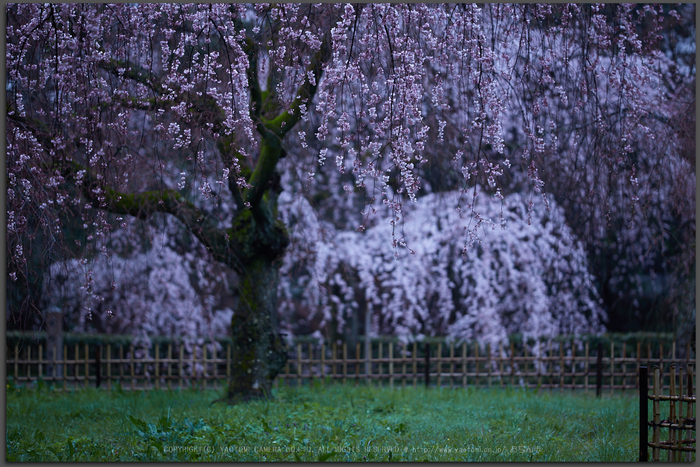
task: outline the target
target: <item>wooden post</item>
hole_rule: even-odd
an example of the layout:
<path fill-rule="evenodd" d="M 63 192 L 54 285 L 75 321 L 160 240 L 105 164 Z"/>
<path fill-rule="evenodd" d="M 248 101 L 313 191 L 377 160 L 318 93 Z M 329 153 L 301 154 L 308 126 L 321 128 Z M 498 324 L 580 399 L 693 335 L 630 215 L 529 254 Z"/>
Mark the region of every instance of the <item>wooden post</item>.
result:
<path fill-rule="evenodd" d="M 155 385 L 156 389 L 160 389 L 159 380 L 159 346 L 160 345 L 156 344 L 155 353 Z"/>
<path fill-rule="evenodd" d="M 491 350 L 490 343 L 487 343 L 487 361 L 488 373 L 487 386 L 490 388 L 492 384 L 492 367 L 491 354 Z"/>
<path fill-rule="evenodd" d="M 610 364 L 611 373 L 610 378 L 610 393 L 611 397 L 613 395 L 614 387 L 614 380 L 615 372 L 614 363 L 615 359 L 614 348 L 614 342 L 611 341 Z"/>
<path fill-rule="evenodd" d="M 335 382 L 335 377 L 337 374 L 336 360 L 337 354 L 337 343 L 333 341 L 331 349 L 331 372 Z"/>
<path fill-rule="evenodd" d="M 67 365 L 65 362 L 67 358 L 67 345 L 64 344 L 63 354 L 64 358 L 63 371 L 63 388 L 64 392 L 66 391 L 67 369 Z"/>
<path fill-rule="evenodd" d="M 322 343 L 321 348 L 321 353 L 320 357 L 321 361 L 321 371 L 320 369 L 321 385 L 323 387 L 325 387 L 325 343 Z"/>
<path fill-rule="evenodd" d="M 660 342 L 660 350 L 659 363 L 660 373 L 663 369 L 663 342 Z M 660 390 L 659 394 L 664 391 L 663 390 L 663 377 L 660 377 L 660 385 L 659 390 Z"/>
<path fill-rule="evenodd" d="M 511 386 L 514 387 L 515 385 L 514 379 L 515 375 L 514 353 L 514 343 L 512 340 L 510 343 L 510 352 L 511 382 Z"/>
<path fill-rule="evenodd" d="M 676 413 L 676 403 L 673 397 L 676 396 L 676 384 L 675 363 L 670 364 L 670 393 L 671 399 L 669 400 L 670 406 L 670 410 L 669 421 L 671 425 L 677 422 Z M 668 433 L 668 443 L 670 447 L 675 445 L 675 434 L 676 430 L 669 428 Z M 668 462 L 674 462 L 674 452 L 670 448 L 667 452 L 667 458 Z"/>
<path fill-rule="evenodd" d="M 359 384 L 360 376 L 360 344 L 358 341 L 356 344 L 355 367 L 355 381 L 354 385 L 356 388 Z"/>
<path fill-rule="evenodd" d="M 504 374 L 503 361 L 503 349 L 502 344 L 503 343 L 499 342 L 499 352 L 498 363 L 500 374 L 499 372 L 500 385 L 502 388 L 504 384 L 504 380 L 503 376 Z"/>
<path fill-rule="evenodd" d="M 596 397 L 601 397 L 602 387 L 602 377 L 603 373 L 602 369 L 603 361 L 603 347 L 602 342 L 599 342 L 597 352 L 597 367 L 596 390 Z"/>
<path fill-rule="evenodd" d="M 441 381 L 442 353 L 442 349 L 441 342 L 438 342 L 437 360 L 437 383 L 436 387 L 439 388 L 441 387 Z"/>
<path fill-rule="evenodd" d="M 311 384 L 313 381 L 314 375 L 314 371 L 313 365 L 315 362 L 313 358 L 313 347 L 311 342 L 309 342 L 308 345 L 308 363 L 310 382 Z"/>
<path fill-rule="evenodd" d="M 123 349 L 123 345 L 120 345 L 119 350 L 119 361 L 120 375 L 121 379 L 119 380 L 121 385 L 124 380 L 124 366 Z"/>
<path fill-rule="evenodd" d="M 111 391 L 111 344 L 107 344 L 107 385 L 108 391 Z"/>
<path fill-rule="evenodd" d="M 426 342 L 424 346 L 425 358 L 425 387 L 428 388 L 430 383 L 430 347 L 429 343 Z"/>
<path fill-rule="evenodd" d="M 184 347 L 183 343 L 180 343 L 179 350 L 179 360 L 178 364 L 179 376 L 179 388 L 182 389 L 183 383 L 183 375 L 184 377 L 183 368 L 184 351 Z"/>
<path fill-rule="evenodd" d="M 133 344 L 130 344 L 130 361 L 131 383 L 131 389 L 134 390 L 135 388 L 135 380 L 134 359 L 134 349 Z"/>
<path fill-rule="evenodd" d="M 693 392 L 693 370 L 692 366 L 688 365 L 687 368 L 687 395 L 692 398 Z M 688 402 L 686 405 L 686 419 L 695 419 L 693 409 L 696 402 Z M 686 439 L 689 441 L 691 438 L 691 431 L 689 428 L 686 432 Z M 686 461 L 689 462 L 691 461 L 691 453 L 686 451 Z"/>
<path fill-rule="evenodd" d="M 372 350 L 370 341 L 366 338 L 365 347 L 365 377 L 366 385 L 371 385 L 372 363 L 371 365 L 372 357 Z"/>
<path fill-rule="evenodd" d="M 417 342 L 413 341 L 413 351 L 412 355 L 413 367 L 413 386 L 417 388 Z"/>
<path fill-rule="evenodd" d="M 462 343 L 462 387 L 466 389 L 467 383 L 467 346 L 466 341 Z"/>
<path fill-rule="evenodd" d="M 347 343 L 343 341 L 343 385 L 347 384 L 346 383 L 347 373 Z"/>
<path fill-rule="evenodd" d="M 171 389 L 172 369 L 171 365 L 172 355 L 172 343 L 168 343 L 168 354 L 167 359 L 168 357 L 167 370 L 167 387 L 169 391 Z M 229 374 L 228 371 L 228 359 L 227 362 L 227 375 Z"/>
<path fill-rule="evenodd" d="M 406 358 L 407 360 L 406 350 L 407 346 L 405 342 L 404 341 L 402 348 L 402 388 L 405 388 L 406 382 Z"/>
<path fill-rule="evenodd" d="M 102 347 L 101 345 L 97 345 L 95 351 L 95 356 L 96 378 L 96 388 L 99 388 L 101 384 L 102 380 L 101 367 L 101 353 Z"/>
<path fill-rule="evenodd" d="M 454 371 L 454 343 L 452 342 L 450 346 L 450 388 L 454 387 L 453 381 Z"/>
<path fill-rule="evenodd" d="M 302 349 L 301 343 L 297 343 L 297 386 L 301 386 L 303 381 L 302 378 L 302 365 L 301 361 Z"/>
<path fill-rule="evenodd" d="M 589 393 L 588 392 L 589 374 L 589 343 L 590 342 L 586 341 L 585 346 L 585 358 L 584 362 L 585 366 L 584 373 L 584 382 L 585 394 Z"/>
<path fill-rule="evenodd" d="M 14 375 L 15 383 L 17 382 L 18 374 L 19 351 L 19 346 L 17 342 L 15 345 L 14 371 Z M 65 378 L 64 381 L 65 383 Z"/>
<path fill-rule="evenodd" d="M 560 393 L 563 393 L 564 385 L 564 365 L 563 352 L 564 342 L 562 341 L 559 346 L 560 348 L 560 379 L 559 383 L 560 389 Z"/>
<path fill-rule="evenodd" d="M 190 380 L 191 382 L 190 386 L 192 389 L 196 389 L 196 360 L 195 362 L 196 354 L 196 346 L 193 345 L 192 350 L 191 357 L 190 361 L 191 359 L 192 376 Z"/>
<path fill-rule="evenodd" d="M 393 389 L 394 382 L 393 373 L 393 342 L 389 342 L 389 370 L 390 388 Z"/>
<path fill-rule="evenodd" d="M 541 368 L 544 366 L 544 362 L 542 365 L 537 365 L 537 385 L 538 387 L 542 385 L 542 372 Z M 542 355 L 547 355 L 542 353 L 542 347 L 544 344 L 544 342 L 540 342 L 539 346 L 540 348 L 540 359 L 544 360 L 547 357 L 542 357 Z M 534 366 L 535 361 L 534 357 L 532 361 L 532 362 Z"/>
<path fill-rule="evenodd" d="M 88 345 L 86 342 L 84 345 L 85 354 L 84 352 L 85 358 L 84 362 L 85 380 L 85 387 L 87 388 L 89 385 L 89 356 Z"/>
<path fill-rule="evenodd" d="M 42 374 L 43 370 L 42 365 L 42 360 L 43 348 L 42 344 L 39 344 L 38 359 L 38 379 L 41 380 L 42 378 Z"/>
<path fill-rule="evenodd" d="M 479 387 L 479 352 L 478 343 L 476 342 L 474 343 L 475 357 L 474 356 L 475 364 L 475 387 Z"/>
<path fill-rule="evenodd" d="M 548 342 L 548 346 L 547 367 L 547 371 L 549 374 L 549 384 L 550 394 L 553 388 L 553 370 L 552 343 L 551 338 Z"/>
<path fill-rule="evenodd" d="M 382 385 L 382 381 L 381 377 L 382 373 L 382 361 L 383 347 L 382 342 L 378 342 L 378 373 L 377 384 L 380 388 Z"/>
<path fill-rule="evenodd" d="M 639 369 L 639 386 L 640 390 L 639 395 L 639 448 L 639 462 L 648 462 L 648 382 L 647 367 L 642 365 Z"/>
<path fill-rule="evenodd" d="M 202 360 L 203 372 L 202 376 L 203 382 L 203 387 L 206 391 L 207 387 L 208 378 L 207 363 L 207 347 L 205 342 L 202 347 L 203 352 L 202 355 Z"/>
<path fill-rule="evenodd" d="M 637 343 L 637 357 L 636 355 L 637 364 L 636 366 L 638 370 L 638 377 L 637 386 L 638 392 L 640 387 L 639 382 L 639 368 L 641 368 L 641 362 L 640 358 L 641 350 L 641 343 L 639 340 Z"/>
<path fill-rule="evenodd" d="M 652 459 L 655 463 L 659 461 L 660 429 L 659 425 L 660 423 L 660 404 L 658 399 L 659 393 L 659 383 L 660 375 L 659 366 L 654 366 L 653 389 L 653 432 L 652 441 L 654 445 L 652 451 Z"/>
<path fill-rule="evenodd" d="M 679 374 L 678 378 L 679 382 L 678 392 L 679 398 L 677 423 L 682 424 L 681 422 L 683 419 L 683 403 L 682 398 L 684 395 L 683 366 L 679 364 Z M 674 435 L 677 447 L 680 449 L 675 452 L 674 461 L 677 462 L 681 462 L 681 457 L 682 437 L 682 430 L 678 430 Z M 685 403 L 689 405 L 689 402 Z"/>
<path fill-rule="evenodd" d="M 624 395 L 626 384 L 626 360 L 625 362 L 626 356 L 626 342 L 623 342 L 622 355 L 622 392 Z"/>

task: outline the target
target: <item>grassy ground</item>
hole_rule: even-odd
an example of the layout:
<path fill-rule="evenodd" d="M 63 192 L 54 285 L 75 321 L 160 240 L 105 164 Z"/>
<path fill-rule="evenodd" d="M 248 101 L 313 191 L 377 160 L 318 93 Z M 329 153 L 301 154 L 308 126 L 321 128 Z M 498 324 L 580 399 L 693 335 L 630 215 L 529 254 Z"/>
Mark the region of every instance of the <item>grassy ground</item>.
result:
<path fill-rule="evenodd" d="M 238 406 L 210 405 L 221 393 L 214 391 L 192 391 L 109 392 L 87 389 L 65 393 L 46 390 L 8 388 L 7 397 L 7 461 L 424 461 L 636 461 L 638 437 L 637 399 L 629 396 L 597 399 L 592 395 L 552 393 L 518 389 L 434 389 L 414 388 L 396 389 L 364 387 L 315 386 L 310 388 L 279 388 L 274 401 L 260 401 Z"/>

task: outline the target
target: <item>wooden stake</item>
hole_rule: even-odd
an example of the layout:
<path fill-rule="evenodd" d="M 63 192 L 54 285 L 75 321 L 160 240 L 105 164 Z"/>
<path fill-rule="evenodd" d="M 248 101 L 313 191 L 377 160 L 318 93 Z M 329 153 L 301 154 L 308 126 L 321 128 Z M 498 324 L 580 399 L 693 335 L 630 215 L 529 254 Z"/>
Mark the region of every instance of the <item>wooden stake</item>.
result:
<path fill-rule="evenodd" d="M 181 343 L 179 347 L 179 363 L 178 361 L 179 369 L 179 388 L 182 389 L 183 385 L 184 370 L 183 369 L 184 349 L 184 345 Z"/>
<path fill-rule="evenodd" d="M 323 387 L 325 387 L 325 343 L 322 343 L 321 348 L 321 353 L 320 357 L 321 361 L 321 371 L 320 369 L 321 385 Z"/>
<path fill-rule="evenodd" d="M 155 385 L 156 389 L 160 389 L 159 380 L 159 346 L 160 345 L 156 344 L 155 353 Z"/>
<path fill-rule="evenodd" d="M 107 385 L 108 391 L 111 391 L 111 344 L 107 344 Z"/>
<path fill-rule="evenodd" d="M 511 372 L 510 370 L 511 376 L 511 386 L 515 386 L 514 378 L 515 376 L 514 352 L 514 343 L 512 340 L 510 343 L 510 360 Z"/>
<path fill-rule="evenodd" d="M 417 388 L 417 380 L 418 382 L 417 375 L 417 342 L 414 341 L 413 344 L 412 360 L 413 362 L 413 386 Z"/>
<path fill-rule="evenodd" d="M 84 366 L 85 374 L 85 387 L 87 388 L 89 385 L 89 359 L 88 344 L 86 343 L 84 344 L 85 354 Z"/>
<path fill-rule="evenodd" d="M 95 355 L 96 378 L 96 387 L 99 388 L 101 384 L 102 379 L 101 368 L 101 353 L 102 347 L 103 346 L 100 345 L 96 346 Z"/>
<path fill-rule="evenodd" d="M 588 392 L 589 376 L 589 343 L 590 342 L 586 341 L 585 346 L 585 358 L 584 363 L 585 367 L 584 374 L 584 382 L 585 394 L 589 393 Z"/>
<path fill-rule="evenodd" d="M 466 342 L 463 342 L 462 347 L 462 385 L 465 389 L 467 385 L 467 346 Z"/>
<path fill-rule="evenodd" d="M 603 362 L 603 347 L 601 342 L 598 343 L 597 362 L 597 367 L 596 390 L 596 397 L 601 397 L 602 389 L 602 382 L 603 368 L 602 370 Z"/>
<path fill-rule="evenodd" d="M 560 380 L 559 384 L 560 388 L 560 393 L 563 393 L 564 387 L 564 366 L 563 351 L 564 343 L 563 341 L 559 343 L 560 351 Z"/>
<path fill-rule="evenodd" d="M 343 348 L 343 385 L 347 384 L 346 383 L 347 373 L 347 345 L 344 341 L 342 348 Z"/>
<path fill-rule="evenodd" d="M 42 377 L 42 373 L 43 371 L 42 364 L 42 357 L 43 351 L 42 344 L 39 344 L 38 361 L 38 377 L 41 381 Z"/>
<path fill-rule="evenodd" d="M 168 343 L 168 354 L 167 359 L 168 357 L 167 368 L 167 386 L 168 390 L 171 390 L 171 383 L 172 375 L 171 370 L 172 370 L 171 366 L 172 354 L 172 343 Z M 228 364 L 227 366 L 227 376 L 228 374 Z"/>
<path fill-rule="evenodd" d="M 382 359 L 383 349 L 382 342 L 378 342 L 378 373 L 377 384 L 380 388 L 382 385 L 382 381 L 381 377 L 382 373 Z"/>
<path fill-rule="evenodd" d="M 313 357 L 313 350 L 311 342 L 309 342 L 308 345 L 308 361 L 309 379 L 310 385 L 313 381 L 313 374 L 314 376 L 313 365 L 314 362 Z"/>
<path fill-rule="evenodd" d="M 639 448 L 639 462 L 648 462 L 648 386 L 647 367 L 642 365 L 639 369 L 639 385 L 640 389 L 639 396 L 639 431 L 640 435 Z"/>
<path fill-rule="evenodd" d="M 659 461 L 660 429 L 659 425 L 660 423 L 660 404 L 657 396 L 660 394 L 659 389 L 659 381 L 660 377 L 659 366 L 654 366 L 653 391 L 654 398 L 653 401 L 653 434 L 652 441 L 654 445 L 652 451 L 652 459 L 655 463 Z"/>
<path fill-rule="evenodd" d="M 135 388 L 135 380 L 134 359 L 134 349 L 133 345 L 130 345 L 130 362 L 131 382 L 131 389 L 134 390 Z"/>
<path fill-rule="evenodd" d="M 442 346 L 440 342 L 438 343 L 437 360 L 437 388 L 441 388 L 441 383 L 442 351 Z"/>
<path fill-rule="evenodd" d="M 402 348 L 402 388 L 405 388 L 406 379 L 405 374 L 406 376 L 406 361 L 407 357 L 406 350 L 407 346 L 405 342 L 404 341 Z"/>
<path fill-rule="evenodd" d="M 358 342 L 356 343 L 355 370 L 355 376 L 356 374 L 354 386 L 356 387 L 359 385 L 360 365 L 360 343 Z"/>
<path fill-rule="evenodd" d="M 488 369 L 487 367 L 488 373 L 487 386 L 490 388 L 492 384 L 492 365 L 491 352 L 490 343 L 487 343 L 487 363 Z"/>
<path fill-rule="evenodd" d="M 297 343 L 297 378 L 298 376 L 297 382 L 298 386 L 303 384 L 302 375 L 302 365 L 301 360 L 302 348 L 301 343 Z"/>
<path fill-rule="evenodd" d="M 693 367 L 689 365 L 687 367 L 687 395 L 692 397 L 693 393 Z M 695 418 L 693 411 L 693 409 L 696 403 L 694 402 L 688 402 L 686 405 L 686 418 L 690 420 Z M 691 431 L 689 428 L 686 432 L 686 439 L 689 441 L 691 438 Z M 691 461 L 691 453 L 686 451 L 686 461 L 689 462 Z"/>
<path fill-rule="evenodd" d="M 394 382 L 393 373 L 393 342 L 389 342 L 389 370 L 390 388 L 393 389 Z"/>
<path fill-rule="evenodd" d="M 430 347 L 429 343 L 426 342 L 424 345 L 425 359 L 425 385 L 426 389 L 429 388 L 430 380 Z"/>
<path fill-rule="evenodd" d="M 454 367 L 454 343 L 452 342 L 450 346 L 450 388 L 454 387 L 453 383 Z"/>
<path fill-rule="evenodd" d="M 676 394 L 676 382 L 675 367 L 675 363 L 670 364 L 670 396 L 673 398 Z M 670 402 L 670 409 L 669 422 L 672 424 L 677 422 L 676 415 L 676 402 L 672 399 L 668 402 Z M 668 440 L 669 446 L 675 446 L 675 432 L 676 430 L 669 428 Z M 667 460 L 673 463 L 674 459 L 673 451 L 669 449 L 667 453 L 668 455 Z"/>
<path fill-rule="evenodd" d="M 610 393 L 611 397 L 613 395 L 614 387 L 614 362 L 615 358 L 614 349 L 614 342 L 611 341 L 610 366 L 611 371 L 610 382 Z"/>

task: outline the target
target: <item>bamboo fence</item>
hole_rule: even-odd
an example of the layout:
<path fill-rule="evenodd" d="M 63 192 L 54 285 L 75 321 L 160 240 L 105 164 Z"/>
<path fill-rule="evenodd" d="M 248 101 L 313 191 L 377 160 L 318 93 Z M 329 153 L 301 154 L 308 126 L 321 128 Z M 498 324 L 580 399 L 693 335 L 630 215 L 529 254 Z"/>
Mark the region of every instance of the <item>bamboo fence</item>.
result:
<path fill-rule="evenodd" d="M 275 385 L 325 384 L 333 380 L 345 384 L 369 384 L 393 387 L 417 386 L 446 387 L 497 387 L 514 386 L 564 391 L 578 390 L 609 394 L 638 391 L 639 368 L 643 365 L 658 365 L 661 369 L 672 363 L 690 365 L 696 362 L 689 345 L 681 358 L 676 356 L 676 346 L 652 348 L 649 343 L 644 349 L 640 342 L 632 350 L 624 344 L 591 349 L 588 342 L 550 342 L 532 346 L 491 348 L 472 344 L 373 342 L 365 354 L 365 346 L 358 343 L 352 349 L 346 343 L 327 345 L 297 344 L 291 348 L 285 368 L 275 381 Z M 132 345 L 79 345 L 63 346 L 63 353 L 47 353 L 45 347 L 27 345 L 7 350 L 7 374 L 15 384 L 29 383 L 41 380 L 57 389 L 94 386 L 126 390 L 223 387 L 231 377 L 231 344 L 196 346 L 186 351 L 183 345 L 157 345 L 149 349 L 136 348 Z M 672 383 L 667 373 L 659 379 L 659 391 Z"/>
<path fill-rule="evenodd" d="M 671 462 L 692 461 L 691 454 L 696 452 L 696 441 L 695 437 L 696 425 L 695 406 L 697 397 L 693 393 L 693 366 L 686 365 L 687 382 L 684 390 L 683 366 L 679 366 L 676 375 L 676 363 L 670 365 L 669 383 L 669 395 L 662 394 L 661 385 L 661 370 L 659 366 L 654 366 L 653 377 L 653 393 L 648 395 L 647 367 L 640 367 L 640 450 L 639 461 L 648 461 L 648 448 L 652 447 L 652 460 L 656 462 L 660 461 L 660 450 L 667 450 L 667 461 Z M 668 417 L 662 421 L 660 406 L 662 402 L 669 401 L 669 408 Z M 648 421 L 648 401 L 652 401 L 653 420 Z M 652 442 L 648 441 L 648 428 L 652 427 Z"/>

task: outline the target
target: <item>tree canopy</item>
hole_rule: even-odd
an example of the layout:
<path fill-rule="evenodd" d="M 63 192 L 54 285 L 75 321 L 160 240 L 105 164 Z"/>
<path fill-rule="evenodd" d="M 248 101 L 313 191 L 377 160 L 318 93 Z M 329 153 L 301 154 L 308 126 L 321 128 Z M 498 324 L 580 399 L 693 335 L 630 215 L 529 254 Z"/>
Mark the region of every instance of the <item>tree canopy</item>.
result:
<path fill-rule="evenodd" d="M 688 252 L 694 233 L 694 135 L 680 124 L 694 109 L 694 58 L 676 46 L 687 38 L 674 27 L 687 24 L 691 8 L 681 6 L 569 4 L 289 4 L 11 4 L 7 6 L 7 247 L 9 281 L 39 282 L 29 265 L 33 254 L 48 264 L 78 251 L 85 261 L 111 253 L 110 242 L 117 229 L 133 229 L 136 220 L 171 215 L 199 241 L 211 259 L 238 273 L 240 304 L 231 321 L 239 380 L 229 390 L 229 399 L 266 391 L 284 359 L 277 301 L 280 268 L 293 235 L 280 215 L 279 197 L 289 194 L 309 202 L 323 221 L 362 233 L 382 223 L 389 226 L 386 236 L 396 257 L 412 251 L 405 205 L 444 191 L 462 224 L 462 234 L 449 244 L 466 255 L 483 240 L 486 224 L 508 229 L 508 196 L 521 192 L 528 226 L 536 217 L 536 202 L 548 209 L 560 205 L 574 235 L 585 239 L 589 256 L 606 258 L 614 250 L 624 257 L 613 274 L 596 280 L 609 292 L 616 278 L 649 267 L 669 250 Z M 67 239 L 68 225 L 78 219 L 83 231 Z M 85 274 L 85 288 L 92 290 L 91 274 Z M 624 255 L 631 244 L 641 252 Z"/>

